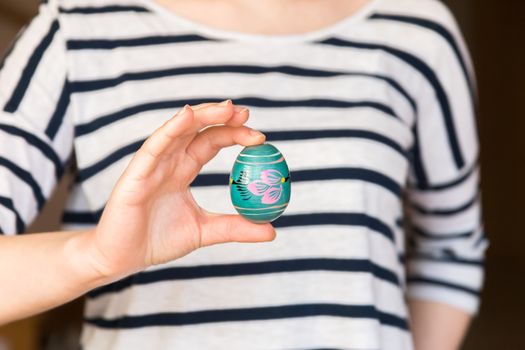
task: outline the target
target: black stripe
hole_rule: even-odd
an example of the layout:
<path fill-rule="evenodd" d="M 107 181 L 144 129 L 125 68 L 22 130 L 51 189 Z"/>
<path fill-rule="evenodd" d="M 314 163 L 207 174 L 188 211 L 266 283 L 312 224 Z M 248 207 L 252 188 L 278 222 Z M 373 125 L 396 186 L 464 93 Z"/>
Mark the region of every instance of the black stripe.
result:
<path fill-rule="evenodd" d="M 45 131 L 46 135 L 53 140 L 61 125 L 69 105 L 70 99 L 70 95 L 67 78 L 63 86 L 62 90 L 54 112 L 50 119 L 47 127 Z"/>
<path fill-rule="evenodd" d="M 420 236 L 427 239 L 438 240 L 445 240 L 462 239 L 471 237 L 476 231 L 472 231 L 456 233 L 437 233 L 429 232 L 413 226 L 412 228 L 411 226 L 411 231 L 419 236 Z"/>
<path fill-rule="evenodd" d="M 15 216 L 15 220 L 17 233 L 23 233 L 25 230 L 25 224 L 21 216 L 15 208 L 11 198 L 3 197 L 5 196 L 0 196 L 0 205 L 4 206 L 4 207 L 12 212 Z"/>
<path fill-rule="evenodd" d="M 478 238 L 474 244 L 474 247 L 477 248 L 483 243 L 488 243 L 488 237 L 486 236 L 484 231 L 482 229 L 481 233 Z"/>
<path fill-rule="evenodd" d="M 479 297 L 479 292 L 478 290 L 463 286 L 453 283 L 436 279 L 425 277 L 417 277 L 409 277 L 407 280 L 409 284 L 425 284 L 436 285 L 442 287 L 457 290 L 470 294 L 474 296 Z"/>
<path fill-rule="evenodd" d="M 267 320 L 319 316 L 328 316 L 350 318 L 361 318 L 378 320 L 381 324 L 396 327 L 404 330 L 408 330 L 407 320 L 398 316 L 377 310 L 375 306 L 367 305 L 316 304 L 301 304 L 297 305 L 290 305 L 250 308 L 211 310 L 171 313 L 161 313 L 136 316 L 124 316 L 116 319 L 90 318 L 86 319 L 87 323 L 103 328 L 118 329 L 136 328 L 156 326 L 178 326 L 210 323 Z"/>
<path fill-rule="evenodd" d="M 121 47 L 133 47 L 181 43 L 210 41 L 216 41 L 216 40 L 197 35 L 188 34 L 190 35 L 159 36 L 144 37 L 124 39 L 84 39 L 68 40 L 66 44 L 69 50 L 100 49 L 113 49 Z"/>
<path fill-rule="evenodd" d="M 59 24 L 57 20 L 54 20 L 51 24 L 50 29 L 37 46 L 30 57 L 14 90 L 10 98 L 4 107 L 4 111 L 12 113 L 16 112 L 25 94 L 35 72 L 45 52 L 51 43 L 56 33 L 59 29 Z"/>
<path fill-rule="evenodd" d="M 445 263 L 458 264 L 475 266 L 482 267 L 485 265 L 485 261 L 482 259 L 470 259 L 462 258 L 455 256 L 452 252 L 444 251 L 444 255 L 436 256 L 425 254 L 420 253 L 414 254 L 409 259 L 425 260 Z"/>
<path fill-rule="evenodd" d="M 396 181 L 381 173 L 372 170 L 360 168 L 351 168 L 331 168 L 304 170 L 296 170 L 292 172 L 291 177 L 293 182 L 312 181 L 344 179 L 359 180 L 375 184 L 383 187 L 399 197 L 401 196 L 401 187 Z M 229 179 L 229 175 L 224 173 L 209 173 L 207 174 L 201 174 L 193 181 L 192 186 L 218 186 L 227 184 Z"/>
<path fill-rule="evenodd" d="M 398 254 L 398 261 L 399 261 L 401 265 L 405 266 L 406 262 L 406 255 L 402 252 Z"/>
<path fill-rule="evenodd" d="M 402 60 L 420 72 L 428 81 L 432 86 L 436 94 L 442 113 L 444 122 L 447 132 L 447 136 L 451 151 L 457 168 L 461 169 L 465 164 L 454 125 L 452 113 L 446 93 L 435 73 L 427 64 L 417 57 L 402 50 L 384 45 L 378 44 L 350 41 L 337 38 L 331 38 L 318 42 L 321 44 L 331 45 L 341 47 L 350 47 L 359 49 L 374 50 L 379 50 L 392 55 Z"/>
<path fill-rule="evenodd" d="M 125 146 L 119 149 L 108 155 L 108 156 L 92 165 L 82 169 L 79 169 L 76 181 L 81 182 L 85 181 L 102 171 L 114 163 L 127 156 L 136 152 L 141 146 L 145 140 L 141 140 Z"/>
<path fill-rule="evenodd" d="M 372 101 L 347 101 L 327 99 L 287 100 L 273 100 L 255 97 L 241 97 L 235 99 L 235 104 L 252 107 L 271 108 L 309 107 L 314 108 L 373 108 L 393 117 L 399 118 L 390 107 L 380 103 Z M 155 110 L 180 108 L 187 104 L 194 105 L 207 102 L 221 102 L 228 98 L 200 98 L 198 99 L 170 100 L 146 103 L 125 108 L 113 113 L 99 117 L 87 123 L 77 125 L 75 129 L 76 136 L 82 136 L 115 122 L 142 112 L 147 112 Z"/>
<path fill-rule="evenodd" d="M 401 22 L 416 25 L 433 31 L 445 39 L 452 49 L 455 54 L 463 72 L 464 77 L 467 82 L 472 101 L 474 101 L 474 85 L 468 71 L 466 63 L 462 55 L 457 42 L 452 34 L 445 27 L 438 23 L 430 20 L 411 16 L 387 14 L 379 13 L 375 13 L 369 17 L 370 19 L 389 20 Z"/>
<path fill-rule="evenodd" d="M 305 214 L 284 215 L 272 223 L 274 227 L 278 228 L 285 227 L 328 225 L 337 225 L 362 226 L 384 236 L 391 241 L 395 243 L 395 237 L 393 231 L 387 224 L 376 218 L 365 214 L 357 213 L 311 213 Z M 93 212 L 83 212 L 79 213 L 71 212 L 67 212 L 64 216 L 68 223 L 96 224 L 102 213 L 102 209 Z"/>
<path fill-rule="evenodd" d="M 40 187 L 36 181 L 30 173 L 25 170 L 21 168 L 16 164 L 5 158 L 0 156 L 0 166 L 3 166 L 14 174 L 21 180 L 27 184 L 31 189 L 37 202 L 38 207 L 39 211 L 45 203 L 45 198 Z"/>
<path fill-rule="evenodd" d="M 474 197 L 467 202 L 459 206 L 454 208 L 442 209 L 428 209 L 413 203 L 410 204 L 410 207 L 419 213 L 419 214 L 437 216 L 450 216 L 458 214 L 469 209 L 477 203 L 478 203 L 478 193 Z"/>
<path fill-rule="evenodd" d="M 293 172 L 292 177 L 293 181 L 311 181 L 341 179 L 361 180 L 381 186 L 400 198 L 402 192 L 401 185 L 394 180 L 383 174 L 372 170 L 360 168 L 326 168 L 324 169 L 302 170 L 297 170 Z M 136 152 L 144 142 L 143 139 L 122 147 L 90 166 L 78 170 L 77 182 L 84 182 L 125 157 Z M 193 181 L 192 186 L 215 186 L 228 184 L 229 179 L 229 175 L 225 173 L 210 173 L 208 174 L 201 174 Z"/>
<path fill-rule="evenodd" d="M 60 7 L 59 10 L 61 13 L 68 14 L 98 14 L 104 13 L 127 12 L 131 12 L 146 13 L 151 11 L 143 7 L 135 6 L 107 5 L 109 6 L 91 7 L 80 7 L 66 8 Z"/>
<path fill-rule="evenodd" d="M 309 213 L 307 214 L 284 215 L 272 223 L 275 228 L 302 226 L 335 225 L 362 226 L 374 231 L 384 236 L 395 244 L 395 237 L 391 228 L 386 224 L 377 218 L 361 213 Z"/>
<path fill-rule="evenodd" d="M 95 212 L 83 212 L 65 211 L 62 215 L 62 223 L 71 223 L 90 224 L 94 224 L 99 221 L 103 211 L 103 208 Z"/>
<path fill-rule="evenodd" d="M 316 69 L 285 65 L 279 66 L 230 65 L 216 65 L 212 66 L 197 66 L 173 68 L 151 71 L 125 73 L 117 77 L 113 78 L 71 82 L 71 88 L 73 92 L 86 92 L 98 90 L 116 86 L 125 82 L 147 80 L 167 77 L 172 76 L 203 74 L 226 73 L 251 74 L 256 74 L 279 73 L 293 76 L 310 77 L 325 77 L 352 76 L 372 78 L 381 80 L 387 83 L 405 97 L 415 112 L 417 109 L 416 102 L 398 82 L 391 78 L 383 75 L 351 71 L 333 71 Z"/>
<path fill-rule="evenodd" d="M 278 273 L 313 271 L 331 271 L 371 273 L 377 278 L 384 280 L 399 286 L 400 284 L 398 277 L 395 273 L 376 264 L 368 260 L 348 259 L 296 259 L 292 260 L 284 260 L 230 264 L 221 264 L 185 267 L 175 267 L 142 272 L 111 284 L 94 290 L 89 293 L 89 298 L 96 298 L 104 294 L 119 292 L 134 285 L 142 285 L 165 281 L 224 277 L 243 276 Z"/>
<path fill-rule="evenodd" d="M 435 191 L 446 190 L 457 186 L 461 184 L 470 178 L 478 168 L 478 161 L 476 160 L 468 170 L 461 176 L 453 180 L 443 183 L 423 186 L 421 183 L 411 184 L 410 185 L 421 191 Z"/>
<path fill-rule="evenodd" d="M 324 130 L 297 130 L 275 131 L 260 131 L 265 134 L 268 141 L 282 141 L 303 140 L 327 138 L 361 138 L 376 141 L 390 147 L 407 159 L 407 151 L 395 141 L 383 135 L 373 132 L 365 130 L 343 129 L 326 129 Z"/>
<path fill-rule="evenodd" d="M 53 163 L 55 170 L 55 177 L 57 180 L 61 178 L 64 172 L 64 166 L 58 155 L 56 153 L 51 146 L 33 134 L 25 131 L 16 127 L 9 125 L 0 123 L 0 129 L 7 133 L 11 135 L 22 137 L 27 143 L 33 146 L 41 152 L 47 159 Z"/>
<path fill-rule="evenodd" d="M 422 156 L 420 146 L 419 134 L 417 129 L 418 127 L 417 117 L 412 128 L 413 142 L 413 146 L 409 153 L 412 159 L 411 160 L 412 170 L 416 180 L 417 186 L 424 187 L 428 187 L 428 178 L 424 168 Z"/>

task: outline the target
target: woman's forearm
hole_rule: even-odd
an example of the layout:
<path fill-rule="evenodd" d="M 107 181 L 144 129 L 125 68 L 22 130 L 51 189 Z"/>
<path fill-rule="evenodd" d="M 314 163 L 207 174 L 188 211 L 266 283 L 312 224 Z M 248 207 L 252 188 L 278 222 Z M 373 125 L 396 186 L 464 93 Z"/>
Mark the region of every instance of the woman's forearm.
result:
<path fill-rule="evenodd" d="M 259 144 L 264 141 L 264 135 L 243 125 L 249 117 L 247 109 L 235 106 L 228 100 L 221 103 L 209 103 L 191 107 L 187 105 L 179 113 L 168 120 L 149 137 L 135 154 L 115 185 L 96 228 L 79 232 L 57 232 L 23 235 L 12 237 L 0 236 L 0 324 L 5 323 L 49 309 L 75 298 L 92 289 L 152 266 L 179 258 L 200 247 L 227 242 L 262 242 L 274 239 L 275 231 L 270 224 L 258 224 L 250 222 L 237 215 L 226 215 L 211 213 L 198 206 L 189 189 L 190 184 L 205 164 L 223 148 L 237 144 L 245 146 Z"/>
<path fill-rule="evenodd" d="M 89 235 L 93 234 L 92 230 L 79 232 L 57 232 L 21 235 L 22 236 L 0 236 L 0 325 L 5 323 L 44 311 L 69 301 L 83 294 L 89 290 L 112 281 L 110 277 L 100 273 L 93 262 L 89 245 Z"/>
<path fill-rule="evenodd" d="M 459 309 L 443 304 L 435 302 L 413 299 L 408 301 L 410 311 L 411 325 L 414 342 L 416 350 L 457 350 L 460 346 L 468 328 L 471 319 L 471 315 Z"/>

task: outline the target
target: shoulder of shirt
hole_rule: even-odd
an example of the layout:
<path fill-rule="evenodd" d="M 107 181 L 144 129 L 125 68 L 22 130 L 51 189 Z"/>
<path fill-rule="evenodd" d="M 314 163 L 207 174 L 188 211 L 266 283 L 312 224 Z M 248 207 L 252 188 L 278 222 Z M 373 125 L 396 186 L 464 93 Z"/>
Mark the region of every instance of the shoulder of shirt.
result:
<path fill-rule="evenodd" d="M 373 12 L 392 15 L 412 17 L 428 21 L 434 22 L 453 32 L 457 32 L 457 24 L 453 14 L 447 6 L 442 2 L 438 0 L 375 0 L 379 2 Z"/>
<path fill-rule="evenodd" d="M 384 40 L 395 47 L 410 47 L 409 51 L 419 57 L 426 57 L 426 63 L 431 65 L 438 64 L 444 53 L 451 49 L 450 39 L 456 42 L 462 42 L 462 34 L 452 13 L 446 5 L 437 0 L 374 0 L 378 2 L 370 14 L 370 19 L 377 19 L 377 24 L 385 25 L 382 35 Z M 372 24 L 376 24 L 376 20 L 371 20 Z"/>

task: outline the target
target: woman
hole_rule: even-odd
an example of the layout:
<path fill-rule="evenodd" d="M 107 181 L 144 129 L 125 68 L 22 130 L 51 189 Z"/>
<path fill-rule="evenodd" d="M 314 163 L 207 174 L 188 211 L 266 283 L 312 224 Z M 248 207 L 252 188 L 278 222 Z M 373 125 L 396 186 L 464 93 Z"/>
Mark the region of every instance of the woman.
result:
<path fill-rule="evenodd" d="M 366 349 L 457 349 L 472 314 L 477 311 L 485 242 L 480 219 L 473 86 L 470 63 L 456 25 L 447 10 L 436 1 L 355 0 L 326 2 L 318 1 L 119 1 L 49 1 L 15 45 L 1 72 L 2 130 L 2 148 L 4 182 L 1 227 L 5 233 L 21 232 L 43 204 L 73 153 L 77 176 L 63 220 L 71 233 L 3 238 L 0 242 L 8 297 L 0 302 L 7 320 L 51 307 L 111 281 L 117 282 L 91 291 L 88 296 L 82 344 L 87 349 L 180 348 L 272 349 L 341 348 Z M 237 143 L 242 145 L 263 143 L 263 137 L 244 128 L 248 112 L 240 105 L 251 108 L 250 126 L 263 132 L 288 158 L 294 184 L 291 203 L 284 216 L 274 223 L 278 234 L 274 242 L 254 245 L 227 244 L 204 248 L 170 263 L 199 246 L 220 242 L 270 240 L 274 235 L 271 226 L 255 226 L 237 217 L 211 216 L 198 207 L 186 187 L 192 182 L 192 194 L 202 207 L 215 212 L 231 211 L 227 196 L 227 174 L 238 149 L 226 149 L 209 162 L 193 182 L 198 170 L 222 147 Z M 142 143 L 165 119 L 171 109 L 205 102 L 213 103 L 185 109 L 153 134 L 134 156 Z M 410 212 L 410 250 L 405 254 L 403 198 Z M 226 124 L 199 132 L 204 126 Z M 30 284 L 19 275 L 35 278 Z"/>

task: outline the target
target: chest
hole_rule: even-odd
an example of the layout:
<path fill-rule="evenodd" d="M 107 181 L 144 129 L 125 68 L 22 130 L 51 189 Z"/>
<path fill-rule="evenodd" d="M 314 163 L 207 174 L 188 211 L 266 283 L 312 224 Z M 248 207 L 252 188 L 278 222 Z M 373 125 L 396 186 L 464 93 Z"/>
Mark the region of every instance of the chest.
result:
<path fill-rule="evenodd" d="M 93 206 L 101 207 L 133 154 L 153 131 L 186 103 L 194 104 L 231 98 L 236 104 L 250 107 L 251 117 L 247 125 L 265 133 L 268 141 L 278 147 L 285 156 L 293 175 L 301 183 L 313 185 L 320 181 L 370 180 L 394 193 L 399 192 L 405 181 L 408 168 L 408 150 L 412 142 L 410 126 L 413 117 L 410 105 L 389 81 L 380 77 L 385 72 L 381 56 L 374 54 L 366 61 L 358 54 L 352 59 L 334 56 L 328 51 L 303 45 L 282 51 L 257 45 L 202 43 L 190 45 L 160 45 L 149 50 L 118 50 L 103 52 L 91 52 L 75 62 L 76 76 L 82 76 L 81 67 L 88 70 L 91 77 L 79 78 L 72 82 L 73 91 L 72 100 L 76 126 L 75 150 L 79 171 L 79 179 L 92 195 Z M 196 192 L 203 192 L 202 197 L 210 198 L 210 206 L 218 202 L 212 198 L 228 198 L 222 194 L 212 195 L 213 190 L 227 191 L 228 174 L 240 147 L 233 147 L 224 150 L 204 168 L 196 183 Z M 305 191 L 312 198 L 324 195 L 318 191 Z M 333 58 L 333 64 L 325 63 L 328 58 Z M 330 191 L 338 190 L 329 183 Z M 232 56 L 233 45 L 237 55 Z"/>

